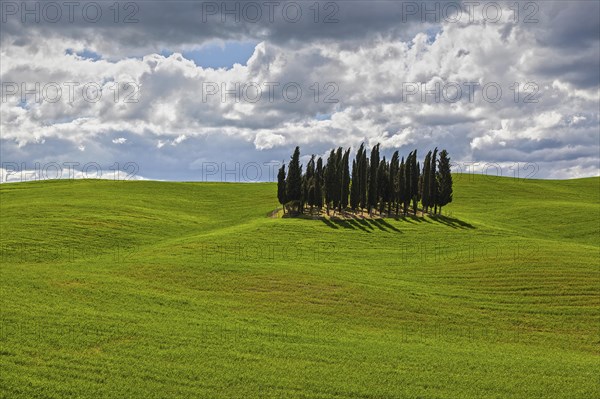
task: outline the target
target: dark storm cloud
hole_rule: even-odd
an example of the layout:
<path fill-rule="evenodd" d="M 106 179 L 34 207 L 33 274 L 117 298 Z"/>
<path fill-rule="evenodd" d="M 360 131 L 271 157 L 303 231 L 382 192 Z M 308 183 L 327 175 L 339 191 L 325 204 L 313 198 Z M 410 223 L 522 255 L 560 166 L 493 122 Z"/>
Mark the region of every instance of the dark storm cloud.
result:
<path fill-rule="evenodd" d="M 575 1 L 571 2 L 551 1 L 537 2 L 539 9 L 539 23 L 532 24 L 532 29 L 536 31 L 536 37 L 540 44 L 551 47 L 559 47 L 567 49 L 575 49 L 597 48 L 600 37 L 600 2 L 596 1 Z"/>
<path fill-rule="evenodd" d="M 279 44 L 304 43 L 315 40 L 351 41 L 382 33 L 391 34 L 408 38 L 422 28 L 421 2 L 372 1 L 342 1 L 298 2 L 286 0 L 277 2 L 209 1 L 136 1 L 119 3 L 118 13 L 113 3 L 80 1 L 76 7 L 67 7 L 58 1 L 61 17 L 56 19 L 54 7 L 47 9 L 43 2 L 3 2 L 2 11 L 4 40 L 9 40 L 12 45 L 24 45 L 39 36 L 48 37 L 66 37 L 83 40 L 97 47 L 101 44 L 105 56 L 142 55 L 150 51 L 165 49 L 177 51 L 189 46 L 197 46 L 209 41 L 220 40 L 240 40 L 244 39 L 265 40 Z M 438 7 L 449 1 L 441 1 Z M 35 22 L 36 14 L 41 22 Z"/>

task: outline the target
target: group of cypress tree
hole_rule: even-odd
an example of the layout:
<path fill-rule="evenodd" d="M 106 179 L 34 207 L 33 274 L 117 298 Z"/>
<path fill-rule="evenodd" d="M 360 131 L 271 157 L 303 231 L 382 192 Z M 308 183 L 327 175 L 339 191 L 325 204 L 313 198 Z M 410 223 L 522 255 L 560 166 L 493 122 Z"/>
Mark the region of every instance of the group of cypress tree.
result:
<path fill-rule="evenodd" d="M 287 175 L 284 164 L 278 171 L 278 199 L 285 209 L 299 213 L 303 213 L 308 210 L 313 213 L 315 209 L 320 212 L 324 206 L 328 215 L 332 210 L 339 213 L 350 210 L 354 212 L 366 211 L 371 215 L 376 212 L 390 216 L 403 214 L 405 217 L 411 209 L 413 214 L 417 215 L 419 202 L 423 213 L 441 213 L 442 207 L 452 202 L 452 179 L 450 165 L 450 159 L 446 150 L 429 151 L 423 162 L 423 169 L 417 159 L 417 150 L 412 151 L 406 158 L 400 158 L 397 150 L 388 163 L 385 157 L 380 160 L 380 144 L 375 145 L 367 158 L 367 150 L 362 143 L 353 161 L 351 172 L 349 163 L 350 149 L 344 151 L 341 147 L 336 150 L 331 150 L 325 166 L 321 157 L 316 160 L 313 154 L 303 175 L 300 160 L 300 148 L 296 147 L 288 166 Z"/>

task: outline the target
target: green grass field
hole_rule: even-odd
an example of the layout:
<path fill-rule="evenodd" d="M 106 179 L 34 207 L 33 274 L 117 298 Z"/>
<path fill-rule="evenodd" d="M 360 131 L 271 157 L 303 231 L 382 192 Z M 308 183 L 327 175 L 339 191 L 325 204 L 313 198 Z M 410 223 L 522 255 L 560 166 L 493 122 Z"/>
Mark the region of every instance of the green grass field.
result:
<path fill-rule="evenodd" d="M 275 184 L 231 184 L 99 181 L 95 180 L 33 182 L 0 185 L 1 271 L 0 398 L 527 398 L 600 398 L 600 178 L 560 181 L 524 180 L 465 175 L 455 175 L 454 203 L 444 209 L 445 217 L 352 221 L 276 219 L 266 216 L 277 207 Z"/>

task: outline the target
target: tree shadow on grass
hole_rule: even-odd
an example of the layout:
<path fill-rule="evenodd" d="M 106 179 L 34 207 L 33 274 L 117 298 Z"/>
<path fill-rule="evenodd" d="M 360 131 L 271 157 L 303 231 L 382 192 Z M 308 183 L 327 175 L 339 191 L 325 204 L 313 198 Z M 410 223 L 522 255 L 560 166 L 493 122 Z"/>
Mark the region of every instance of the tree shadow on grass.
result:
<path fill-rule="evenodd" d="M 350 219 L 346 221 L 355 228 L 359 229 L 365 232 L 372 232 L 367 228 L 372 228 L 367 224 L 361 223 L 359 220 L 355 219 Z"/>
<path fill-rule="evenodd" d="M 408 214 L 410 215 L 402 216 L 398 216 L 394 217 L 394 220 L 399 221 L 406 222 L 411 224 L 430 223 L 432 223 L 422 217 Z"/>
<path fill-rule="evenodd" d="M 321 218 L 321 219 L 327 226 L 332 228 L 335 229 L 339 229 L 339 227 L 330 220 L 326 218 Z"/>
<path fill-rule="evenodd" d="M 455 229 L 476 229 L 476 227 L 469 223 L 462 221 L 459 219 L 452 217 L 440 215 L 430 215 L 430 219 L 434 222 L 437 222 L 444 225 L 451 227 Z"/>
<path fill-rule="evenodd" d="M 328 218 L 322 218 L 322 221 L 330 227 L 337 229 L 341 228 L 354 230 L 359 229 L 366 232 L 370 232 L 365 227 L 363 224 L 358 223 L 356 219 L 343 219 L 335 217 Z"/>
<path fill-rule="evenodd" d="M 355 230 L 358 229 L 370 233 L 376 229 L 386 232 L 392 231 L 400 233 L 403 232 L 383 219 L 369 219 L 357 217 L 349 217 L 344 219 L 335 217 L 328 218 L 322 218 L 323 222 L 330 227 L 336 229 L 342 228 Z"/>
<path fill-rule="evenodd" d="M 349 213 L 342 218 L 334 216 L 329 218 L 323 217 L 318 218 L 329 227 L 335 229 L 339 229 L 360 230 L 364 232 L 370 233 L 378 229 L 385 232 L 392 232 L 402 233 L 402 231 L 390 223 L 384 218 L 366 218 L 353 215 Z M 454 217 L 439 215 L 429 215 L 425 217 L 416 215 L 398 216 L 390 219 L 397 221 L 413 224 L 418 224 L 422 223 L 433 224 L 438 223 L 456 229 L 477 229 L 471 224 Z M 315 219 L 314 215 L 313 217 L 305 217 L 308 219 Z"/>
<path fill-rule="evenodd" d="M 378 226 L 381 230 L 387 231 L 391 230 L 396 232 L 401 233 L 401 230 L 398 229 L 394 226 L 389 223 L 384 219 L 373 219 L 372 222 Z"/>

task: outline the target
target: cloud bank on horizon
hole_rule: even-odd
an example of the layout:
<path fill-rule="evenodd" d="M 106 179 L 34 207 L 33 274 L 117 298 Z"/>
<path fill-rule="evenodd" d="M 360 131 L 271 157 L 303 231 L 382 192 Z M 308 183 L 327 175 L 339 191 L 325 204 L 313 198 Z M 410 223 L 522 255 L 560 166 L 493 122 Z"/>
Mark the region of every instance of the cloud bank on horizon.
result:
<path fill-rule="evenodd" d="M 553 2 L 454 1 L 188 2 L 1 2 L 0 69 L 1 87 L 0 133 L 2 182 L 22 180 L 27 176 L 56 175 L 57 165 L 77 176 L 113 171 L 115 176 L 173 180 L 273 181 L 275 164 L 288 159 L 296 144 L 304 154 L 325 155 L 333 146 L 356 147 L 381 143 L 384 154 L 417 150 L 422 154 L 436 146 L 448 149 L 457 170 L 525 177 L 569 178 L 600 175 L 600 3 L 585 1 Z"/>

